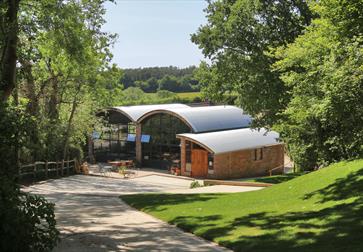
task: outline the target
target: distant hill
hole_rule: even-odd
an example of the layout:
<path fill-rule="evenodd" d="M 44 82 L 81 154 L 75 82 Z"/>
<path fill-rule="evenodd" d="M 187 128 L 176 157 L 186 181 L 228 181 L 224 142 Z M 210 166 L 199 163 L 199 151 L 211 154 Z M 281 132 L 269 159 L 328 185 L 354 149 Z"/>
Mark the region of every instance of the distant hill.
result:
<path fill-rule="evenodd" d="M 160 90 L 165 90 L 177 93 L 184 92 L 196 92 L 200 91 L 200 86 L 198 81 L 194 79 L 193 73 L 196 68 L 195 66 L 191 66 L 186 68 L 180 68 L 172 66 L 167 67 L 154 67 L 131 69 L 123 69 L 124 74 L 120 81 L 124 86 L 125 89 L 131 87 L 137 87 L 148 93 L 154 93 Z"/>

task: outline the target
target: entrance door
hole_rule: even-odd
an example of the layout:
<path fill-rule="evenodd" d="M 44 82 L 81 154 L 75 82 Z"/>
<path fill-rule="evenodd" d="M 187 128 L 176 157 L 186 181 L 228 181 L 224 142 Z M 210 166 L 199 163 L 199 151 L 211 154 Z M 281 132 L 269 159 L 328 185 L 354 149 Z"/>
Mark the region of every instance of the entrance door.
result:
<path fill-rule="evenodd" d="M 208 152 L 204 150 L 200 149 L 193 149 L 192 152 L 191 169 L 191 173 L 192 177 L 206 177 L 208 173 Z"/>

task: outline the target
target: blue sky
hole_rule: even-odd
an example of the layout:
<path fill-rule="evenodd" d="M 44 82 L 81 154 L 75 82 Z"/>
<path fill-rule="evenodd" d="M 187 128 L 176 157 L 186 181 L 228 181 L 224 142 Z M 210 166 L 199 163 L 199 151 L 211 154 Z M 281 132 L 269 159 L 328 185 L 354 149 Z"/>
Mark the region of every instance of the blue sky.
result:
<path fill-rule="evenodd" d="M 190 34 L 194 33 L 200 25 L 206 23 L 205 14 L 203 10 L 208 4 L 203 0 L 116 0 L 116 4 L 106 3 L 107 12 L 105 17 L 107 22 L 104 26 L 103 30 L 108 32 L 117 33 L 119 37 L 112 51 L 114 55 L 113 61 L 123 68 L 131 68 L 157 66 L 167 66 L 171 65 L 181 67 L 199 64 L 203 57 L 200 49 L 190 41 Z"/>

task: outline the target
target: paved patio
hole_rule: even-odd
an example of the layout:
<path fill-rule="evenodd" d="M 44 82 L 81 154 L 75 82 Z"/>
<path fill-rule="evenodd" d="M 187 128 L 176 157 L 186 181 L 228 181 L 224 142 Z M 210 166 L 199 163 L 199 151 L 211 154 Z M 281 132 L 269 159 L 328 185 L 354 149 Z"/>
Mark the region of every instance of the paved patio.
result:
<path fill-rule="evenodd" d="M 56 204 L 56 216 L 62 240 L 55 251 L 229 251 L 224 248 L 220 247 L 215 244 L 184 232 L 153 217 L 129 207 L 117 197 L 121 194 L 156 192 L 183 193 L 224 192 L 237 192 L 260 189 L 260 188 L 228 186 L 212 186 L 193 189 L 189 189 L 191 181 L 184 179 L 154 175 L 145 176 L 132 179 L 125 179 L 91 176 L 78 175 L 60 179 L 43 182 L 24 188 L 25 191 L 44 195 L 48 199 Z"/>

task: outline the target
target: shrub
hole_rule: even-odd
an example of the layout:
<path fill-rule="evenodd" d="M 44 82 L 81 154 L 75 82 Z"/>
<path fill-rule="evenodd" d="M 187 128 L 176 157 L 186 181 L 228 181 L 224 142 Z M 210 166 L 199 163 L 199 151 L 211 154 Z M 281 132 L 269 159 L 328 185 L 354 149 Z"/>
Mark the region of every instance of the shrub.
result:
<path fill-rule="evenodd" d="M 58 232 L 56 228 L 56 224 L 54 212 L 54 204 L 50 203 L 41 197 L 24 193 L 20 191 L 15 174 L 17 174 L 17 150 L 16 146 L 23 146 L 22 142 L 26 136 L 26 126 L 28 121 L 21 109 L 8 106 L 7 104 L 0 104 L 0 201 L 0 251 L 51 251 L 58 241 Z"/>
<path fill-rule="evenodd" d="M 20 192 L 18 186 L 8 182 L 1 178 L 0 191 L 0 238 L 0 251 L 51 251 L 55 246 L 58 240 L 59 233 L 56 228 L 56 222 L 54 212 L 54 204 L 47 201 L 42 197 Z"/>
<path fill-rule="evenodd" d="M 203 186 L 197 181 L 193 181 L 192 183 L 191 181 L 190 187 L 191 189 L 201 187 Z"/>

